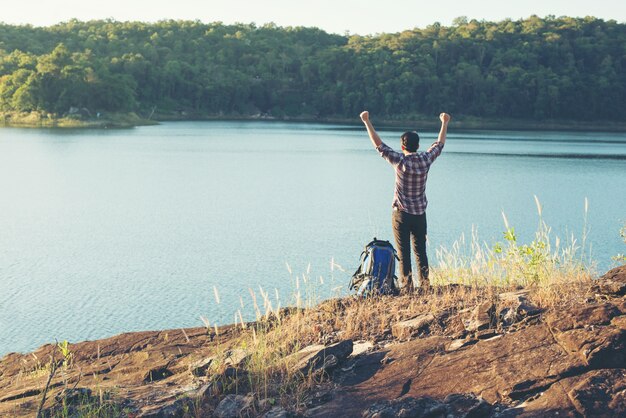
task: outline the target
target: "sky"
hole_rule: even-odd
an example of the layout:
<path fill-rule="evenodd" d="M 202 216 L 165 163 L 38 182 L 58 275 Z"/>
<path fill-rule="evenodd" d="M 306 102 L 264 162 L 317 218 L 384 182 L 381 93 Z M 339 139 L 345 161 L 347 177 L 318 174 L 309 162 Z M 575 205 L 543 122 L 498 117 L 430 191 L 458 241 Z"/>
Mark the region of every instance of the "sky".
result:
<path fill-rule="evenodd" d="M 262 24 L 272 22 L 280 26 L 316 26 L 328 32 L 358 34 L 393 33 L 417 27 L 422 28 L 435 22 L 449 26 L 456 17 L 465 16 L 470 19 L 487 20 L 519 19 L 535 14 L 543 17 L 547 15 L 580 17 L 592 16 L 626 22 L 626 0 L 526 0 L 522 1 L 500 0 L 449 0 L 445 1 L 399 0 L 374 1 L 356 0 L 151 0 L 0 0 L 0 22 L 12 24 L 31 24 L 37 26 L 47 26 L 74 18 L 84 20 L 112 18 L 116 20 L 136 20 L 150 22 L 166 19 L 200 20 L 205 23 L 219 21 L 226 23 L 238 22 Z"/>

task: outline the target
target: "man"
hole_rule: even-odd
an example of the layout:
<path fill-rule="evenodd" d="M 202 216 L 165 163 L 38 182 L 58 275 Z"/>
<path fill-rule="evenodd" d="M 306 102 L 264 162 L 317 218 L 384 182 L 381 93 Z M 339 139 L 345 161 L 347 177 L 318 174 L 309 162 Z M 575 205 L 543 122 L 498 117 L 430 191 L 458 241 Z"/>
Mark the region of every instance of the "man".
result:
<path fill-rule="evenodd" d="M 419 274 L 419 288 L 424 291 L 430 289 L 428 260 L 426 252 L 426 241 L 427 229 L 426 214 L 427 200 L 425 194 L 427 176 L 430 166 L 441 153 L 445 143 L 450 115 L 442 112 L 439 117 L 442 123 L 437 141 L 425 152 L 417 152 L 419 145 L 419 135 L 415 132 L 405 132 L 401 137 L 402 153 L 396 152 L 382 142 L 369 119 L 369 112 L 365 111 L 360 114 L 361 119 L 365 125 L 372 143 L 381 156 L 393 166 L 396 172 L 392 217 L 392 223 L 400 264 L 400 279 L 403 290 L 410 291 L 416 287 L 416 279 L 412 273 L 411 262 L 411 237 L 413 241 L 413 249 L 416 255 Z"/>

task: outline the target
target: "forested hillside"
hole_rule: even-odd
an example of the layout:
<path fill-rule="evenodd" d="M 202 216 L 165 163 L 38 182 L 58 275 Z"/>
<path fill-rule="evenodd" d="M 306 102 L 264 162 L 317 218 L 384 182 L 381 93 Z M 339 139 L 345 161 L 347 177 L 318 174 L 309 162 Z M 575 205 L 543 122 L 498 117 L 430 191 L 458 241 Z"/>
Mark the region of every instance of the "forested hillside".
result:
<path fill-rule="evenodd" d="M 460 18 L 450 27 L 434 24 L 425 28 L 375 36 L 334 35 L 315 28 L 282 28 L 276 26 L 206 24 L 196 21 L 164 21 L 157 23 L 102 21 L 72 21 L 45 28 L 0 25 L 0 112 L 39 112 L 63 115 L 71 107 L 86 108 L 92 112 L 137 111 L 145 115 L 155 108 L 162 111 L 183 111 L 196 115 L 246 116 L 260 114 L 297 117 L 353 117 L 366 107 L 374 114 L 390 119 L 435 114 L 443 110 L 459 115 L 529 119 L 626 120 L 626 24 L 592 18 L 541 18 L 534 16 L 521 21 L 482 22 Z"/>

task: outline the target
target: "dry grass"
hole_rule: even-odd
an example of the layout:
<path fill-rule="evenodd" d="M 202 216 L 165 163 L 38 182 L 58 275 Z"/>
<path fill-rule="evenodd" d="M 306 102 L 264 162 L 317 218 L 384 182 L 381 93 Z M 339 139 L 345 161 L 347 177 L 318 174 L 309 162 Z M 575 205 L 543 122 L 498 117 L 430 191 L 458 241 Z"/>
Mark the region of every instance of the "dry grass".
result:
<path fill-rule="evenodd" d="M 302 348 L 312 344 L 326 344 L 347 339 L 372 341 L 387 338 L 394 323 L 427 313 L 445 318 L 465 309 L 471 308 L 484 301 L 498 301 L 498 294 L 523 288 L 529 290 L 529 300 L 542 309 L 551 309 L 564 304 L 583 303 L 587 297 L 586 292 L 595 276 L 595 267 L 588 254 L 586 246 L 586 222 L 583 228 L 583 237 L 579 242 L 572 236 L 565 240 L 554 237 L 552 231 L 542 220 L 542 207 L 535 197 L 539 217 L 537 230 L 532 243 L 519 243 L 514 229 L 503 214 L 505 230 L 503 236 L 504 242 L 490 245 L 480 241 L 474 230 L 469 241 L 463 236 L 450 247 L 437 249 L 431 273 L 431 283 L 435 289 L 432 293 L 405 295 L 396 297 L 384 296 L 365 299 L 348 297 L 320 301 L 324 282 L 323 277 L 318 280 L 310 278 L 310 267 L 303 275 L 294 277 L 288 264 L 287 268 L 294 282 L 293 309 L 281 309 L 278 294 L 274 299 L 261 288 L 259 296 L 250 289 L 250 295 L 256 315 L 256 323 L 245 324 L 239 310 L 235 316 L 241 331 L 241 337 L 235 344 L 250 354 L 244 365 L 246 373 L 245 390 L 256 394 L 259 399 L 269 399 L 291 408 L 302 406 L 309 390 L 324 376 L 303 375 L 294 370 L 295 354 Z M 445 333 L 444 325 L 430 329 L 431 334 Z"/>

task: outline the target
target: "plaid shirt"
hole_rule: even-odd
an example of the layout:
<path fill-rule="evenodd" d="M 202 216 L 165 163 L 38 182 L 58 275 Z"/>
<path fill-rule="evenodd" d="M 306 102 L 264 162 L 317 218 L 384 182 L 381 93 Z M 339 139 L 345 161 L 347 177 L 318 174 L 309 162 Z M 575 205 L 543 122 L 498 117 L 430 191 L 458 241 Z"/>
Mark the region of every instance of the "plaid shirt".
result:
<path fill-rule="evenodd" d="M 443 145 L 436 142 L 425 152 L 417 152 L 406 155 L 395 151 L 384 143 L 376 148 L 380 155 L 394 167 L 396 174 L 394 196 L 392 207 L 396 210 L 402 211 L 410 214 L 419 215 L 424 214 L 428 203 L 425 193 L 427 176 L 430 166 L 441 153 L 443 149 Z"/>

